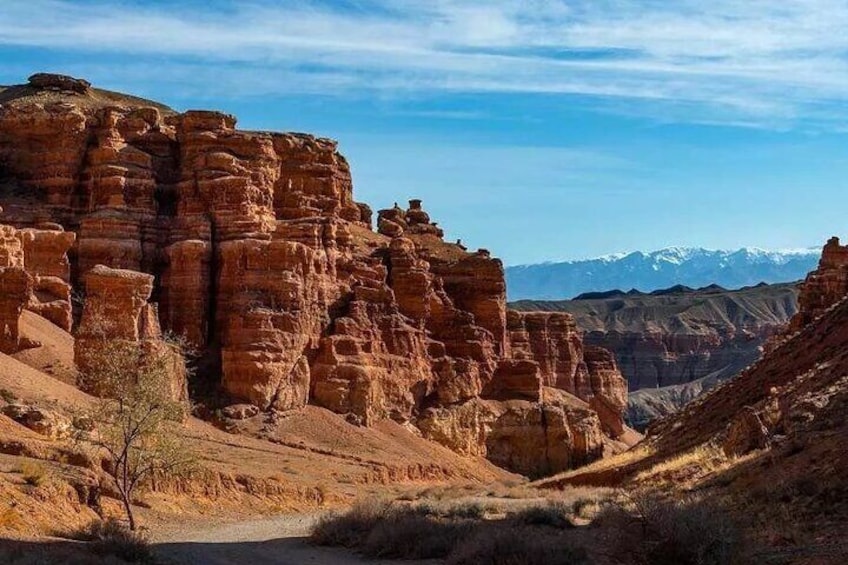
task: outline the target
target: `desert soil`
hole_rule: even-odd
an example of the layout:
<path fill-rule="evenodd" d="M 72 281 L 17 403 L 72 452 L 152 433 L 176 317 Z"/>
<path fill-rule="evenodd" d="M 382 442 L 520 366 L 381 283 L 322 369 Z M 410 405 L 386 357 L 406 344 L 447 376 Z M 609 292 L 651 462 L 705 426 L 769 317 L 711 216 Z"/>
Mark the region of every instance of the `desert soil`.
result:
<path fill-rule="evenodd" d="M 322 512 L 293 514 L 212 525 L 207 522 L 191 522 L 178 525 L 172 524 L 167 528 L 152 532 L 152 539 L 157 556 L 175 565 L 233 565 L 237 564 L 264 565 L 338 565 L 381 564 L 385 565 L 401 562 L 365 560 L 351 553 L 340 549 L 311 546 L 307 539 L 312 526 L 322 516 Z M 433 561 L 404 561 L 405 564 L 437 563 Z"/>

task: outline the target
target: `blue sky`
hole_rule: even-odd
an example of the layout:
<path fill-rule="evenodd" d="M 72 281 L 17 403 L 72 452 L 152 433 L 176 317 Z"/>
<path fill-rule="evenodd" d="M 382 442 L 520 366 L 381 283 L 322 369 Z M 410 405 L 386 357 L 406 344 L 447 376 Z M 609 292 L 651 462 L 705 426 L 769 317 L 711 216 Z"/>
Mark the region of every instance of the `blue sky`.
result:
<path fill-rule="evenodd" d="M 305 131 L 336 138 L 352 163 L 356 197 L 377 209 L 418 196 L 451 238 L 461 237 L 470 247 L 486 247 L 510 264 L 593 256 L 613 252 L 671 246 L 788 248 L 818 245 L 848 224 L 848 2 L 841 0 L 562 0 L 446 0 L 248 1 L 10 0 L 0 3 L 0 84 L 21 83 L 34 71 L 62 72 L 87 78 L 100 87 L 130 92 L 159 100 L 179 109 L 216 108 L 237 114 L 243 128 Z"/>

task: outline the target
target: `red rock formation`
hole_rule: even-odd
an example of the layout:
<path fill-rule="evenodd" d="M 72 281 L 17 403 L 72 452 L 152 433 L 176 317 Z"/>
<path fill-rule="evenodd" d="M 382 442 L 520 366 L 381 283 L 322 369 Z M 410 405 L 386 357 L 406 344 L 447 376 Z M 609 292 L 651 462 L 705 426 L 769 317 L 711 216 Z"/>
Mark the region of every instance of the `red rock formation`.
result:
<path fill-rule="evenodd" d="M 789 332 L 797 332 L 805 327 L 828 309 L 848 294 L 848 246 L 842 246 L 838 237 L 832 237 L 824 247 L 818 269 L 810 273 L 803 284 L 799 298 L 799 311 L 790 322 Z"/>
<path fill-rule="evenodd" d="M 613 437 L 619 437 L 625 430 L 623 414 L 627 406 L 627 384 L 616 365 L 614 355 L 607 350 L 597 347 L 586 347 L 584 355 L 588 370 L 590 387 L 591 391 L 587 397 L 578 396 L 587 401 L 594 411 L 598 413 L 604 432 Z"/>
<path fill-rule="evenodd" d="M 581 337 L 571 314 L 548 312 L 524 312 L 508 311 L 508 326 L 513 356 L 520 359 L 533 360 L 539 364 L 543 384 L 569 393 L 588 403 L 599 415 L 605 432 L 613 437 L 619 437 L 624 431 L 623 414 L 627 405 L 627 384 L 618 369 L 613 355 L 606 350 L 596 347 L 584 347 Z"/>
<path fill-rule="evenodd" d="M 2 269 L 0 292 L 1 309 L 0 322 L 3 326 L 0 350 L 8 354 L 36 344 L 30 343 L 21 343 L 18 330 L 19 318 L 24 309 L 30 310 L 50 320 L 67 331 L 71 326 L 71 288 L 67 281 L 69 277 L 69 265 L 67 252 L 74 240 L 74 234 L 63 232 L 55 226 L 47 226 L 47 230 L 28 229 L 18 230 L 10 226 L 0 224 L 0 269 Z"/>
<path fill-rule="evenodd" d="M 0 267 L 0 352 L 7 353 L 13 353 L 21 349 L 19 323 L 20 317 L 28 301 L 31 290 L 31 278 L 21 267 Z"/>
<path fill-rule="evenodd" d="M 25 270 L 33 276 L 33 288 L 27 308 L 49 320 L 66 331 L 70 331 L 72 324 L 72 312 L 70 276 L 70 263 L 67 255 L 75 241 L 76 237 L 74 233 L 64 232 L 60 226 L 45 226 L 51 229 L 29 229 L 19 230 L 17 234 L 23 246 Z"/>
<path fill-rule="evenodd" d="M 316 403 L 366 425 L 385 417 L 420 426 L 425 434 L 467 453 L 486 454 L 503 465 L 534 474 L 563 469 L 601 455 L 604 429 L 617 433 L 612 422 L 620 388 L 607 358 L 587 365 L 579 338 L 564 319 L 552 324 L 544 347 L 536 348 L 534 328 L 523 343 L 508 326 L 503 265 L 485 250 L 469 253 L 460 245 L 443 242 L 443 232 L 415 199 L 406 211 L 396 207 L 378 213 L 378 233 L 371 231 L 371 209 L 354 201 L 349 167 L 334 141 L 305 135 L 239 131 L 233 116 L 200 110 L 177 114 L 160 105 L 89 88 L 66 95 L 45 84 L 68 83 L 62 78 L 40 80 L 6 99 L 0 111 L 0 164 L 17 197 L 7 202 L 9 222 L 23 229 L 52 221 L 77 235 L 69 279 L 75 286 L 85 279 L 87 296 L 77 344 L 78 361 L 84 368 L 86 349 L 96 345 L 94 320 L 100 316 L 114 324 L 113 338 L 144 341 L 158 320 L 149 299 L 159 302 L 162 327 L 183 335 L 205 354 L 208 381 L 219 382 L 231 401 L 284 411 Z M 591 408 L 592 402 L 604 411 L 601 420 Z"/>

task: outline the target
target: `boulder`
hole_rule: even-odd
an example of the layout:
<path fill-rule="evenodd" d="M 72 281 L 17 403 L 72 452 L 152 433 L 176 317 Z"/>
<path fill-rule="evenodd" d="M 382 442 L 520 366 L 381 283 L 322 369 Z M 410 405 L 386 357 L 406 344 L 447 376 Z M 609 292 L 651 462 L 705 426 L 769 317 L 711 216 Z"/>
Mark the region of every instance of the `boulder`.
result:
<path fill-rule="evenodd" d="M 72 428 L 70 419 L 56 412 L 38 407 L 20 404 L 10 404 L 3 407 L 2 413 L 9 418 L 41 435 L 54 439 L 63 439 L 70 436 Z"/>
<path fill-rule="evenodd" d="M 82 79 L 78 79 L 67 75 L 44 73 L 38 73 L 30 76 L 28 80 L 30 86 L 42 89 L 53 89 L 83 94 L 87 93 L 91 86 L 89 82 Z"/>

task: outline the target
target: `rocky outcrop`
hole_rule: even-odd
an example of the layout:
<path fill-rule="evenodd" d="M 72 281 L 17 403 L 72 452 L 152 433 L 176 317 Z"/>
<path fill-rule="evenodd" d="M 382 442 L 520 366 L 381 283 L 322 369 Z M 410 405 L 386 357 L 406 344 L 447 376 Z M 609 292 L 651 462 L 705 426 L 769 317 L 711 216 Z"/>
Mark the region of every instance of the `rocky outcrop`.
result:
<path fill-rule="evenodd" d="M 508 311 L 508 324 L 512 353 L 515 358 L 533 361 L 539 365 L 542 383 L 546 386 L 566 391 L 589 404 L 599 415 L 605 432 L 613 437 L 619 437 L 625 430 L 622 416 L 627 404 L 627 384 L 618 369 L 613 355 L 600 347 L 585 347 L 574 319 L 570 314 L 549 312 L 526 312 Z"/>
<path fill-rule="evenodd" d="M 4 406 L 0 412 L 11 419 L 41 435 L 54 439 L 60 439 L 70 437 L 72 429 L 71 421 L 61 413 L 34 406 L 13 403 Z"/>
<path fill-rule="evenodd" d="M 458 405 L 427 409 L 417 423 L 425 437 L 436 441 L 462 454 L 485 456 L 498 465 L 534 477 L 542 476 L 583 465 L 601 457 L 604 449 L 604 437 L 598 416 L 587 404 L 567 393 L 556 389 L 545 388 L 539 402 L 516 400 L 501 402 L 477 399 Z"/>
<path fill-rule="evenodd" d="M 848 292 L 848 246 L 842 246 L 838 237 L 833 237 L 824 246 L 818 268 L 809 274 L 801 287 L 799 298 L 799 311 L 790 322 L 789 332 L 798 332 L 824 313 L 827 309 L 843 298 Z"/>
<path fill-rule="evenodd" d="M 90 89 L 91 85 L 88 81 L 71 77 L 66 75 L 62 75 L 46 73 L 38 73 L 29 77 L 28 81 L 30 86 L 41 89 L 56 90 L 84 94 Z"/>
<path fill-rule="evenodd" d="M 25 259 L 25 270 L 33 276 L 33 285 L 27 309 L 49 320 L 66 331 L 70 331 L 72 324 L 72 313 L 69 252 L 77 238 L 74 233 L 65 232 L 60 226 L 54 224 L 41 226 L 45 229 L 27 229 L 19 230 L 17 235 L 21 241 Z"/>
<path fill-rule="evenodd" d="M 431 222 L 429 214 L 423 210 L 421 200 L 415 199 L 409 201 L 409 208 L 405 211 L 395 203 L 392 208 L 379 211 L 377 228 L 380 233 L 389 237 L 396 237 L 406 234 L 430 234 L 440 238 L 444 236 L 444 232 L 435 222 Z"/>
<path fill-rule="evenodd" d="M 31 278 L 21 267 L 0 267 L 0 353 L 13 353 L 19 351 L 22 347 L 19 324 L 21 315 L 28 302 L 31 291 Z"/>
<path fill-rule="evenodd" d="M 0 224 L 0 325 L 0 351 L 9 354 L 38 344 L 22 342 L 18 326 L 23 309 L 27 309 L 46 318 L 67 331 L 71 329 L 71 288 L 69 284 L 69 264 L 67 253 L 74 240 L 74 234 L 63 232 L 59 226 L 51 225 L 42 226 L 48 229 L 28 229 L 18 230 L 11 226 Z"/>
<path fill-rule="evenodd" d="M 484 455 L 507 467 L 532 474 L 556 471 L 600 457 L 605 435 L 619 435 L 621 379 L 611 359 L 584 350 L 572 322 L 564 318 L 541 323 L 547 331 L 507 311 L 503 265 L 484 248 L 470 253 L 461 245 L 443 242 L 443 233 L 418 200 L 377 212 L 377 232 L 371 230 L 372 209 L 354 201 L 350 169 L 334 141 L 301 134 L 240 131 L 233 116 L 209 111 L 174 112 L 160 105 L 95 89 L 62 94 L 61 77 L 20 89 L 0 107 L 0 176 L 14 198 L 3 199 L 9 222 L 18 228 L 35 228 L 49 221 L 76 235 L 67 278 L 46 269 L 37 276 L 57 277 L 87 291 L 77 336 L 77 363 L 84 369 L 87 355 L 103 336 L 97 325 L 105 321 L 111 338 L 144 342 L 161 327 L 181 335 L 202 353 L 202 380 L 219 388 L 234 405 L 251 405 L 263 410 L 293 410 L 312 403 L 346 415 L 350 421 L 366 426 L 384 418 L 419 427 L 424 435 L 465 453 Z M 533 340 L 546 331 L 545 346 L 537 348 Z M 47 250 L 43 264 L 57 265 Z"/>

